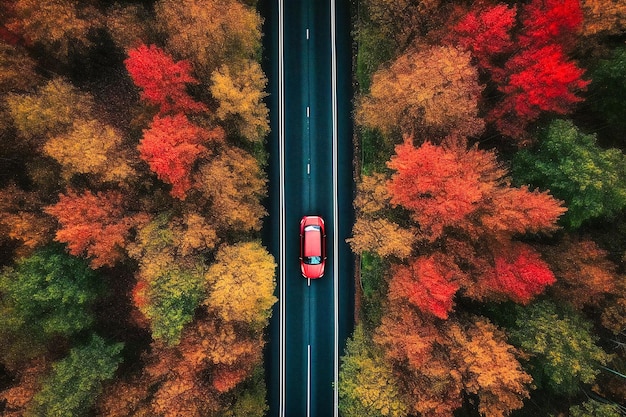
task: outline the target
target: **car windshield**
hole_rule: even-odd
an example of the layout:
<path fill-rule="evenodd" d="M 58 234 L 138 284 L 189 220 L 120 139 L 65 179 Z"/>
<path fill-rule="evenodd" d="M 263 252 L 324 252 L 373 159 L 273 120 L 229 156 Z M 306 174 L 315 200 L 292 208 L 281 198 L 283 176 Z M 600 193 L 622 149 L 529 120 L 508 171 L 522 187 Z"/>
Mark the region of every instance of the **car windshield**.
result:
<path fill-rule="evenodd" d="M 303 260 L 304 263 L 310 265 L 317 265 L 321 264 L 322 260 L 322 257 L 320 256 L 313 256 L 309 257 L 304 257 Z"/>

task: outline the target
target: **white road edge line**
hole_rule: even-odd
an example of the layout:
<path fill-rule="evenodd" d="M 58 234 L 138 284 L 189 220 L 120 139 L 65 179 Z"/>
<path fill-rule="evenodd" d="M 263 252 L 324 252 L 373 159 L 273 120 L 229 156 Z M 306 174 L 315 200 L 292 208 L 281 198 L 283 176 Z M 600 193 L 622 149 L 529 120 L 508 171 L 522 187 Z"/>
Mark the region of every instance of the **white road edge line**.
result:
<path fill-rule="evenodd" d="M 333 174 L 333 216 L 334 220 L 333 235 L 333 267 L 334 292 L 333 296 L 334 300 L 334 378 L 333 385 L 334 397 L 333 401 L 334 405 L 334 417 L 338 417 L 338 385 L 339 363 L 339 316 L 338 295 L 339 287 L 338 283 L 339 275 L 339 263 L 338 248 L 339 244 L 338 227 L 339 222 L 338 213 L 338 196 L 337 159 L 338 133 L 337 110 L 337 62 L 336 39 L 336 29 L 335 0 L 330 0 L 331 14 L 331 50 L 332 54 L 331 58 L 332 70 L 332 132 L 333 144 L 332 148 Z"/>
<path fill-rule="evenodd" d="M 279 129 L 278 133 L 279 147 L 279 163 L 280 179 L 279 204 L 280 208 L 279 221 L 279 285 L 280 289 L 279 298 L 279 319 L 280 333 L 279 337 L 280 341 L 279 350 L 279 416 L 284 417 L 286 400 L 285 395 L 285 377 L 286 337 L 285 333 L 286 325 L 286 293 L 285 286 L 286 282 L 285 225 L 285 187 L 284 183 L 285 175 L 284 156 L 285 146 L 284 141 L 285 137 L 284 102 L 284 32 L 283 21 L 284 7 L 283 0 L 278 0 L 279 40 L 279 61 L 278 72 L 279 84 L 278 88 L 279 104 Z"/>
<path fill-rule="evenodd" d="M 309 344 L 307 348 L 307 413 L 307 417 L 310 417 L 311 401 L 311 345 Z"/>

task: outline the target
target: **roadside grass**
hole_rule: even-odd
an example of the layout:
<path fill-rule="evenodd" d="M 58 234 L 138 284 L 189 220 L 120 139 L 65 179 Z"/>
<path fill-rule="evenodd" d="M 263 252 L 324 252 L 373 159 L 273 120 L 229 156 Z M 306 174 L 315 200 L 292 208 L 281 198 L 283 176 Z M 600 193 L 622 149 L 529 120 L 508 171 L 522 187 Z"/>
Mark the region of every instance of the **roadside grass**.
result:
<path fill-rule="evenodd" d="M 379 326 L 383 315 L 383 309 L 387 294 L 387 290 L 388 286 L 385 277 L 385 271 L 389 268 L 384 260 L 376 255 L 365 251 L 361 255 L 361 279 L 362 299 L 360 315 L 360 319 L 368 333 L 372 332 L 375 328 Z"/>
<path fill-rule="evenodd" d="M 357 23 L 353 34 L 356 41 L 356 66 L 355 70 L 356 88 L 355 105 L 358 105 L 359 97 L 368 93 L 370 88 L 373 74 L 385 63 L 393 58 L 394 44 L 382 34 L 378 26 L 369 20 L 367 10 L 367 1 L 359 1 L 357 7 Z M 359 137 L 361 148 L 361 174 L 368 175 L 374 172 L 384 172 L 386 164 L 393 152 L 393 146 L 378 130 L 359 127 L 355 124 L 355 131 Z"/>

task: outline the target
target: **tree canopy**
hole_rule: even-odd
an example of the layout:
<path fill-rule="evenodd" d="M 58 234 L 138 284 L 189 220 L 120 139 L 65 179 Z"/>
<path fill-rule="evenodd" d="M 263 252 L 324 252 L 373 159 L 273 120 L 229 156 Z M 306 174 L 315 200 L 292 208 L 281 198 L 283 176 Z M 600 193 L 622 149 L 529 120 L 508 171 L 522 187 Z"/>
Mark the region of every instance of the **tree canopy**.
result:
<path fill-rule="evenodd" d="M 477 135 L 481 133 L 484 127 L 482 119 L 478 118 L 478 101 L 482 88 L 479 84 L 477 70 L 471 63 L 470 54 L 454 47 L 443 46 L 426 48 L 422 50 L 412 51 L 398 57 L 388 69 L 380 69 L 373 77 L 369 95 L 365 96 L 359 104 L 356 117 L 359 123 L 365 126 L 379 129 L 386 133 L 396 129 L 418 136 L 429 132 L 431 137 L 444 136 L 448 134 Z"/>
<path fill-rule="evenodd" d="M 534 149 L 522 150 L 513 159 L 512 169 L 513 177 L 518 184 L 531 184 L 544 190 L 549 189 L 555 196 L 564 200 L 568 210 L 562 221 L 571 228 L 577 228 L 585 221 L 600 217 L 610 217 L 620 212 L 626 205 L 626 159 L 619 149 L 603 149 L 597 145 L 595 135 L 585 134 L 570 121 L 557 119 L 541 132 L 539 143 Z"/>
<path fill-rule="evenodd" d="M 553 303 L 549 301 L 540 301 L 525 308 L 517 307 L 516 327 L 512 332 L 512 341 L 531 356 L 534 365 L 532 369 L 535 383 L 541 383 L 557 393 L 566 394 L 573 394 L 577 392 L 581 384 L 593 384 L 599 371 L 599 366 L 604 365 L 610 360 L 610 356 L 596 344 L 598 338 L 591 333 L 591 324 L 575 311 L 567 308 L 559 308 Z"/>
<path fill-rule="evenodd" d="M 64 416 L 260 416 L 268 410 L 262 360 L 267 326 L 274 302 L 275 268 L 273 256 L 259 243 L 267 191 L 265 142 L 269 129 L 269 111 L 265 103 L 267 82 L 261 63 L 262 18 L 255 0 L 172 0 L 111 2 L 96 0 L 0 1 L 0 222 L 0 414 L 12 417 L 53 415 Z"/>
<path fill-rule="evenodd" d="M 71 417 L 87 413 L 94 403 L 97 396 L 101 391 L 104 382 L 112 378 L 121 360 L 120 353 L 123 347 L 123 343 L 110 344 L 100 337 L 94 334 L 87 345 L 72 349 L 67 357 L 53 364 L 51 374 L 44 379 L 41 390 L 34 396 L 31 404 L 27 410 L 25 416 L 55 415 L 61 417 Z"/>

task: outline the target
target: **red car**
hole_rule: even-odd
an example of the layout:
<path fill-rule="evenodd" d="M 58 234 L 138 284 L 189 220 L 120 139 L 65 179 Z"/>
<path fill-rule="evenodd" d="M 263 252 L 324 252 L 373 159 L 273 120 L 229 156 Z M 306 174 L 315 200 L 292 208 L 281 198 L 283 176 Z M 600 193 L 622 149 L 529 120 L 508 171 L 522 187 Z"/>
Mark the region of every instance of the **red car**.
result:
<path fill-rule="evenodd" d="M 324 220 L 318 216 L 304 216 L 300 223 L 300 262 L 302 275 L 306 278 L 314 279 L 321 278 L 324 274 L 326 259 L 326 238 Z"/>

